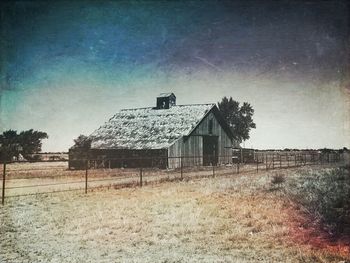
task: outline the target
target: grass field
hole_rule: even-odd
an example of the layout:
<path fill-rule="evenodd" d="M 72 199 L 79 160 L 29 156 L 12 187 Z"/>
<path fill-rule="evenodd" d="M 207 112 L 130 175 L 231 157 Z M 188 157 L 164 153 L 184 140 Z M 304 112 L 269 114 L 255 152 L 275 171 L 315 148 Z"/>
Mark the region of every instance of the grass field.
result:
<path fill-rule="evenodd" d="M 310 175 L 328 173 L 330 169 L 318 167 L 304 168 L 215 177 L 148 185 L 142 188 L 131 188 L 91 191 L 87 194 L 72 192 L 7 198 L 5 206 L 0 208 L 0 262 L 177 262 L 346 262 L 350 260 L 349 243 L 344 235 L 334 238 L 320 219 L 312 214 L 307 202 L 296 202 L 296 196 L 300 196 Z M 281 172 L 284 179 L 280 182 L 272 183 Z"/>

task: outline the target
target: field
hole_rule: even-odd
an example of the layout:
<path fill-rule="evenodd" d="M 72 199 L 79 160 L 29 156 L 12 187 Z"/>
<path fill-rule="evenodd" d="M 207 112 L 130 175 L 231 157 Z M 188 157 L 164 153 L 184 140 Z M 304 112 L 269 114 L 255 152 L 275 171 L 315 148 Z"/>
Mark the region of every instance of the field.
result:
<path fill-rule="evenodd" d="M 7 198 L 5 206 L 0 208 L 0 262 L 179 262 L 346 262 L 350 260 L 349 243 L 345 232 L 336 235 L 332 234 L 324 217 L 313 212 L 312 199 L 297 199 L 307 193 L 304 187 L 312 175 L 322 179 L 334 172 L 334 168 L 315 166 L 273 171 L 262 171 L 258 173 L 225 174 L 202 178 L 188 178 L 182 181 L 155 183 L 140 187 L 116 189 L 92 189 L 86 195 L 82 191 L 35 195 Z"/>

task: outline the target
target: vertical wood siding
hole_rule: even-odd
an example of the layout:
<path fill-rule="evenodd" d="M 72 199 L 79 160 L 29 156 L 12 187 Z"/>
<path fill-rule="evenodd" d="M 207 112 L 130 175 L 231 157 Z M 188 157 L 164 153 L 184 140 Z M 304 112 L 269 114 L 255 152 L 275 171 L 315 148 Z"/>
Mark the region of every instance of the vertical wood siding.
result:
<path fill-rule="evenodd" d="M 232 162 L 232 141 L 221 126 L 213 113 L 214 112 L 210 112 L 202 121 L 196 128 L 193 132 L 191 136 L 185 139 L 181 138 L 168 148 L 168 153 L 169 159 L 168 163 L 170 168 L 176 168 L 181 166 L 181 162 L 180 158 L 172 158 L 172 157 L 184 156 L 183 163 L 184 166 L 188 166 L 203 165 L 203 135 L 216 136 L 218 137 L 218 164 L 224 164 Z M 212 128 L 212 132 L 213 133 L 209 134 L 209 123 L 211 119 L 213 123 Z"/>

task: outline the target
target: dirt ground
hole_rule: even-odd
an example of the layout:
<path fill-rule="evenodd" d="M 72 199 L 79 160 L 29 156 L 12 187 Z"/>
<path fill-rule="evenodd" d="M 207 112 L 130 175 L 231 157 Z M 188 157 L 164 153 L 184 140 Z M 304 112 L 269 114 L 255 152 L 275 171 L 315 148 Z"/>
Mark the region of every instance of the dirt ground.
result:
<path fill-rule="evenodd" d="M 271 177 L 275 171 L 247 174 L 219 176 L 192 180 L 169 182 L 134 188 L 93 190 L 86 194 L 79 192 L 70 192 L 7 198 L 5 206 L 0 208 L 0 262 L 12 263 L 25 262 L 345 262 L 350 261 L 349 248 L 335 243 L 331 243 L 312 232 L 304 222 L 304 213 L 281 192 L 271 187 Z M 299 170 L 311 168 L 305 167 L 283 171 L 290 177 Z M 311 169 L 323 169 L 315 167 Z"/>

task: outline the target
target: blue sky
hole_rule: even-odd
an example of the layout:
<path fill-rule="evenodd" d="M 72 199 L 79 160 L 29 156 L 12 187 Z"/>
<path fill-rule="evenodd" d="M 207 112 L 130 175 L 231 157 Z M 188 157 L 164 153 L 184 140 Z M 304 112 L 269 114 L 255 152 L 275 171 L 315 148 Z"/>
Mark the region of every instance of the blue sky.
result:
<path fill-rule="evenodd" d="M 347 52 L 349 20 L 346 1 L 320 2 L 315 1 L 305 4 L 301 2 L 251 1 L 246 2 L 204 1 L 129 1 L 118 2 L 108 1 L 87 1 L 46 3 L 29 1 L 19 2 L 3 3 L 1 54 L 0 126 L 2 130 L 10 129 L 23 130 L 33 128 L 47 132 L 50 138 L 43 145 L 43 151 L 56 151 L 67 150 L 79 134 L 88 134 L 101 125 L 121 108 L 154 106 L 157 93 L 171 91 L 175 93 L 179 104 L 217 102 L 224 96 L 231 96 L 240 102 L 247 101 L 254 107 L 257 129 L 252 132 L 250 141 L 245 142 L 245 146 L 261 148 L 307 147 L 312 148 L 349 146 L 350 127 L 349 98 L 349 78 L 347 68 Z"/>

